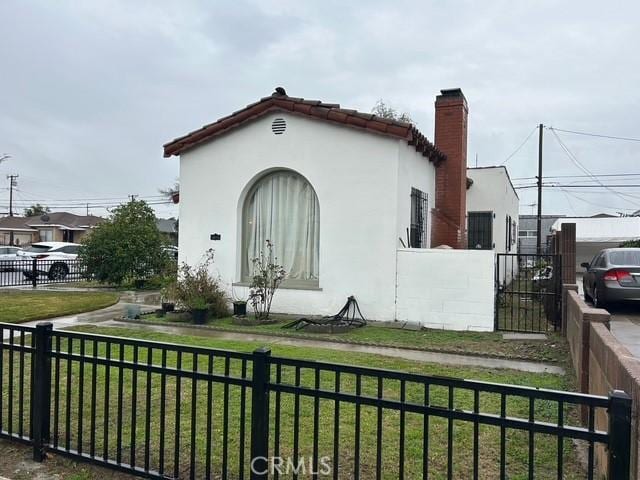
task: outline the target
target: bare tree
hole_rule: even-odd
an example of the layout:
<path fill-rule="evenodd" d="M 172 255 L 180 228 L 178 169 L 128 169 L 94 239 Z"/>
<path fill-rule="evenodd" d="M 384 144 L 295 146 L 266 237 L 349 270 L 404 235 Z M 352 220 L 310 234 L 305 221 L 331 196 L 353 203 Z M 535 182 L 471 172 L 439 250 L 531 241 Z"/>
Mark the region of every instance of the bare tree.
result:
<path fill-rule="evenodd" d="M 180 185 L 179 181 L 176 181 L 172 186 L 165 188 L 159 189 L 159 193 L 165 196 L 168 200 L 174 202 L 172 203 L 177 203 L 177 199 L 179 199 Z"/>
<path fill-rule="evenodd" d="M 401 113 L 389 105 L 388 105 L 380 98 L 376 103 L 372 110 L 373 114 L 382 118 L 390 119 L 408 123 L 414 123 L 410 115 L 406 112 Z"/>

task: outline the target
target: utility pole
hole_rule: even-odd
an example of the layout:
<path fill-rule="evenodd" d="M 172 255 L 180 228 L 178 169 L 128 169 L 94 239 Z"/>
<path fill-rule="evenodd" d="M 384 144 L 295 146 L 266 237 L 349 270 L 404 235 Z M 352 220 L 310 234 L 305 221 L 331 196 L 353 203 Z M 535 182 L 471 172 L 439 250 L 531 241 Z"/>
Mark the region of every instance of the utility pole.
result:
<path fill-rule="evenodd" d="M 130 200 L 131 202 L 135 201 L 135 199 L 139 196 L 137 195 L 132 195 L 134 194 L 130 195 L 129 196 L 131 200 Z"/>
<path fill-rule="evenodd" d="M 11 180 L 10 181 L 10 189 L 9 210 L 9 216 L 13 218 L 13 188 L 18 186 L 17 185 L 17 181 L 18 175 L 7 175 L 7 179 Z"/>
<path fill-rule="evenodd" d="M 542 169 L 542 158 L 543 136 L 543 124 L 539 124 L 539 141 L 538 164 L 537 189 L 538 198 L 537 199 L 537 246 L 536 250 L 538 255 L 542 254 L 542 233 L 541 229 L 542 217 Z"/>

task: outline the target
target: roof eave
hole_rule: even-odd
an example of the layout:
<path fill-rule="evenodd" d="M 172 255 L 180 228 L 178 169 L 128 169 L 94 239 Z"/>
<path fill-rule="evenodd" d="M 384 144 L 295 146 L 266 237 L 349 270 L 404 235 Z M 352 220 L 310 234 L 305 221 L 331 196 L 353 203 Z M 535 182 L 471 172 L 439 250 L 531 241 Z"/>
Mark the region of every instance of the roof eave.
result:
<path fill-rule="evenodd" d="M 245 123 L 272 111 L 281 111 L 310 118 L 314 118 L 343 126 L 347 126 L 360 130 L 396 138 L 404 139 L 437 166 L 446 159 L 445 155 L 436 148 L 413 124 L 381 118 L 374 115 L 341 108 L 338 104 L 328 104 L 313 100 L 308 100 L 285 96 L 273 96 L 264 98 L 259 101 L 203 127 L 173 140 L 164 145 L 164 157 L 177 156 L 201 144 L 214 139 Z"/>

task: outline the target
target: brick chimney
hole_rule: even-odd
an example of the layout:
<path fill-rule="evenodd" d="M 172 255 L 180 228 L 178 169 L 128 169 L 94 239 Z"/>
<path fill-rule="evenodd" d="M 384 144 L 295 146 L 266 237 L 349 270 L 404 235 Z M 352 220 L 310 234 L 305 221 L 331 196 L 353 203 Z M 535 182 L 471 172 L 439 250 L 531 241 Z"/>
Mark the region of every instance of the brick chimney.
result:
<path fill-rule="evenodd" d="M 435 127 L 434 142 L 436 147 L 446 155 L 447 159 L 436 168 L 436 190 L 435 207 L 432 212 L 432 247 L 446 245 L 459 249 L 467 248 L 466 221 L 466 190 L 467 168 L 467 127 L 468 105 L 460 88 L 456 89 L 441 90 L 441 94 L 436 97 L 435 106 Z"/>

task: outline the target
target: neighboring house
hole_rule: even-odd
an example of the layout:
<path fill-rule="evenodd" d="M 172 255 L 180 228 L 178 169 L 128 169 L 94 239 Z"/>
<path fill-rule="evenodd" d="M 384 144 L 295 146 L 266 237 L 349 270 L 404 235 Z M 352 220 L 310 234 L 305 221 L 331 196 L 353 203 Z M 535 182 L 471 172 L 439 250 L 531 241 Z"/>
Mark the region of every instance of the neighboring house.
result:
<path fill-rule="evenodd" d="M 518 253 L 517 235 L 519 218 L 519 198 L 510 179 L 507 169 L 503 166 L 493 166 L 485 167 L 468 168 L 467 173 L 469 187 L 467 193 L 467 215 L 468 249 L 492 249 L 499 253 Z"/>
<path fill-rule="evenodd" d="M 94 216 L 81 216 L 66 212 L 53 212 L 42 215 L 27 217 L 5 217 L 0 219 L 0 244 L 26 245 L 40 241 L 53 241 L 78 243 L 87 232 L 104 219 Z"/>
<path fill-rule="evenodd" d="M 537 254 L 537 215 L 520 215 L 519 217 L 518 248 L 519 253 L 527 255 L 533 255 Z M 551 253 L 551 241 L 552 235 L 551 228 L 556 221 L 565 216 L 559 215 L 542 215 L 541 220 L 541 229 L 542 233 L 541 240 L 542 247 L 541 254 L 547 254 Z"/>
<path fill-rule="evenodd" d="M 601 249 L 619 247 L 622 242 L 640 238 L 640 217 L 566 217 L 557 220 L 551 227 L 552 233 L 561 230 L 562 223 L 576 223 L 576 269 L 578 273 L 585 272 L 580 264 L 584 262 L 590 262 Z"/>
<path fill-rule="evenodd" d="M 273 311 L 301 314 L 336 314 L 350 294 L 356 297 L 366 317 L 379 320 L 407 320 L 446 328 L 491 330 L 493 326 L 493 252 L 428 249 L 441 245 L 466 249 L 466 198 L 467 102 L 460 89 L 443 90 L 435 102 L 435 146 L 412 124 L 391 120 L 325 103 L 287 96 L 281 88 L 274 94 L 164 145 L 164 154 L 180 156 L 180 262 L 197 263 L 208 248 L 214 248 L 216 273 L 226 282 L 233 285 L 236 296 L 247 295 L 252 272 L 252 260 L 264 250 L 266 239 L 274 242 L 277 262 L 285 266 L 288 276 L 274 300 Z M 470 262 L 479 270 L 468 280 Z"/>
<path fill-rule="evenodd" d="M 25 222 L 28 218 L 13 216 L 8 216 L 0 218 L 0 245 L 11 245 L 20 246 L 29 245 L 34 242 L 37 234 L 36 230 L 28 226 Z"/>
<path fill-rule="evenodd" d="M 178 245 L 178 221 L 176 218 L 170 217 L 172 218 L 164 219 L 159 218 L 156 220 L 156 224 L 161 234 L 173 245 Z"/>

